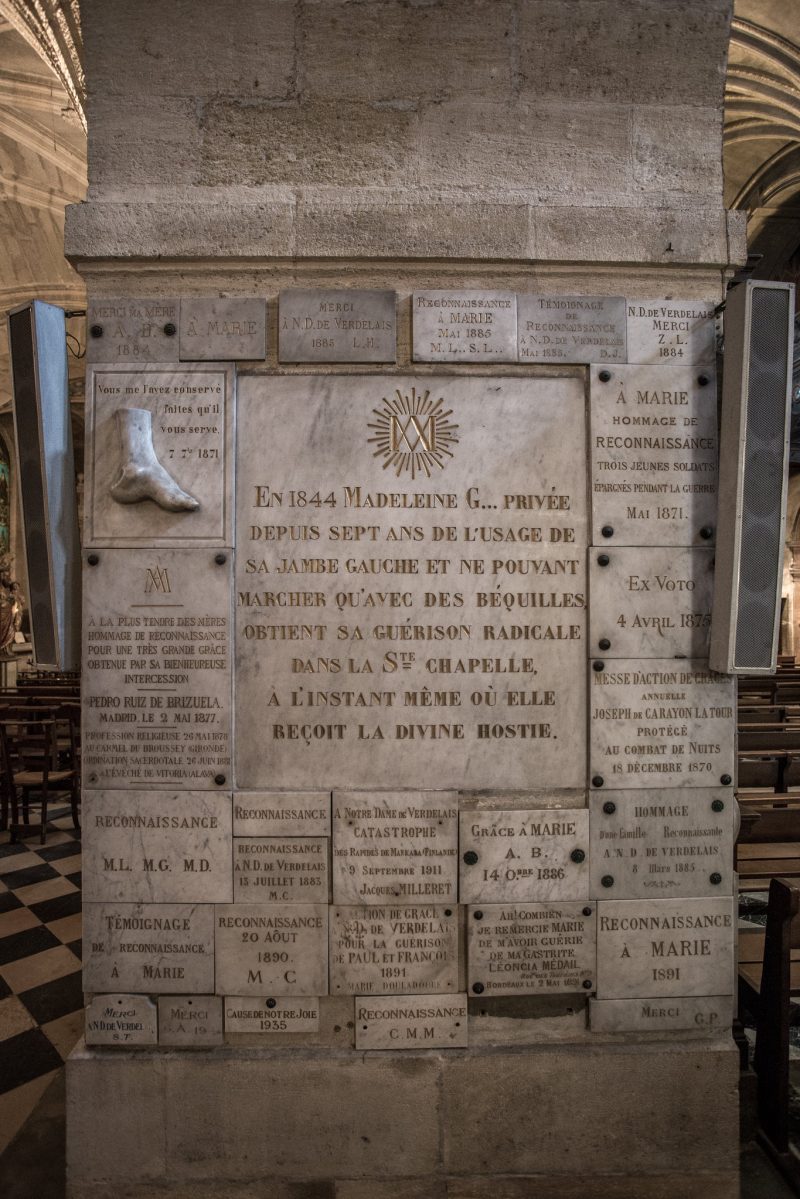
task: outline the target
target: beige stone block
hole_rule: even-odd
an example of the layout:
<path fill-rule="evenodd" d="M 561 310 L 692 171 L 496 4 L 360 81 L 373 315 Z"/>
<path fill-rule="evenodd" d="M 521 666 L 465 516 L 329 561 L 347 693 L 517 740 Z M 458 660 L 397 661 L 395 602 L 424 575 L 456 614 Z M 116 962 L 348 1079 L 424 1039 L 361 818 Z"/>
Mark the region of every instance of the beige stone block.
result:
<path fill-rule="evenodd" d="M 428 1177 L 419 1179 L 402 1179 L 383 1182 L 376 1179 L 362 1180 L 344 1180 L 336 1182 L 335 1199 L 448 1199 L 449 1191 L 448 1180 Z"/>
<path fill-rule="evenodd" d="M 686 1046 L 659 1045 L 621 1047 L 614 1054 L 581 1046 L 538 1052 L 529 1050 L 515 1054 L 472 1051 L 468 1057 L 447 1056 L 443 1064 L 444 1169 L 466 1175 L 493 1173 L 583 1174 L 589 1169 L 595 1174 L 668 1172 L 677 1166 L 682 1170 L 735 1171 L 738 1152 L 738 1060 L 733 1044 L 725 1040 L 698 1052 Z"/>
<path fill-rule="evenodd" d="M 628 1174 L 601 1175 L 584 1173 L 579 1179 L 538 1175 L 515 1178 L 449 1179 L 446 1192 L 447 1199 L 587 1199 L 656 1199 L 737 1199 L 739 1192 L 738 1166 L 726 1171 L 688 1173 Z"/>
<path fill-rule="evenodd" d="M 729 210 L 726 214 L 729 251 L 729 260 L 732 265 L 744 265 L 747 258 L 747 213 L 743 211 L 738 211 Z"/>
<path fill-rule="evenodd" d="M 720 151 L 722 132 L 722 110 L 714 107 L 694 107 L 674 105 L 634 106 L 632 120 L 633 176 L 639 188 L 652 192 L 676 191 L 703 195 L 720 200 L 722 192 L 722 157 Z"/>
<path fill-rule="evenodd" d="M 683 263 L 728 264 L 728 250 L 725 212 L 722 207 L 637 209 L 618 206 L 575 209 L 566 205 L 531 208 L 533 237 L 537 258 L 543 260 L 570 258 L 577 262 L 624 262 L 677 265 Z"/>
<path fill-rule="evenodd" d="M 128 94 L 123 102 L 118 94 L 90 93 L 87 113 L 90 129 L 88 141 L 88 170 L 94 192 L 99 187 L 160 186 L 166 177 L 171 181 L 194 182 L 201 149 L 201 133 L 196 106 L 192 100 L 139 91 L 135 96 Z"/>

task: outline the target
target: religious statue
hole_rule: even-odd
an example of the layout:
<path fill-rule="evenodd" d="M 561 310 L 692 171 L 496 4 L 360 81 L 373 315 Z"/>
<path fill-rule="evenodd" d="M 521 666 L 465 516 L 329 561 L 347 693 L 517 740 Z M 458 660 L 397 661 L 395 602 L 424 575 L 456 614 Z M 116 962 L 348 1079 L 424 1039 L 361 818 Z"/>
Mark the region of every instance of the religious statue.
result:
<path fill-rule="evenodd" d="M 0 653 L 7 654 L 15 641 L 15 634 L 20 630 L 24 605 L 24 598 L 20 585 L 11 575 L 12 560 L 6 552 L 0 555 Z"/>

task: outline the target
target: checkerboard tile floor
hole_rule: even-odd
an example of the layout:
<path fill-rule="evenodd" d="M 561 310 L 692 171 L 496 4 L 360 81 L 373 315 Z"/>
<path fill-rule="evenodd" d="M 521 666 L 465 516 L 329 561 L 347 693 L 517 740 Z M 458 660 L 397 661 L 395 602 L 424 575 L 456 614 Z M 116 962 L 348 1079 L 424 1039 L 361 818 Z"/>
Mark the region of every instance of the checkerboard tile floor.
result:
<path fill-rule="evenodd" d="M 46 845 L 39 845 L 38 834 L 21 843 L 10 845 L 8 833 L 0 833 L 0 1154 L 11 1142 L 83 1032 L 83 998 L 81 978 L 81 854 L 80 833 L 73 829 L 69 809 L 53 809 Z"/>

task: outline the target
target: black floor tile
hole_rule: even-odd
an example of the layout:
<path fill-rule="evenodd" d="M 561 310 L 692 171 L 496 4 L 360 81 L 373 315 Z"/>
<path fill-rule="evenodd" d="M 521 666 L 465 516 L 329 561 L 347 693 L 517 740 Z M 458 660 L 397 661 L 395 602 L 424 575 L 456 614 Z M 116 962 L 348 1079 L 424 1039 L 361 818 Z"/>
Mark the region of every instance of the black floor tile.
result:
<path fill-rule="evenodd" d="M 2 859 L 26 852 L 27 847 L 18 843 L 12 844 L 9 843 L 0 847 L 0 859 Z"/>
<path fill-rule="evenodd" d="M 58 860 L 62 858 L 74 856 L 80 852 L 80 845 L 76 845 L 74 839 L 61 844 L 50 846 L 46 845 L 35 850 L 36 853 L 43 859 L 48 862 Z"/>
<path fill-rule="evenodd" d="M 83 1008 L 82 970 L 78 969 L 73 973 L 40 985 L 22 993 L 17 996 L 40 1026 L 67 1014 Z"/>
<path fill-rule="evenodd" d="M 0 892 L 0 914 L 25 906 L 12 891 L 7 892 Z"/>
<path fill-rule="evenodd" d="M 60 876 L 57 871 L 47 863 L 41 862 L 43 864 L 7 873 L 3 877 L 3 881 L 9 889 L 13 890 Z"/>
<path fill-rule="evenodd" d="M 12 994 L 11 986 L 0 976 L 0 1000 L 4 999 Z"/>
<path fill-rule="evenodd" d="M 67 947 L 77 956 L 79 960 L 82 960 L 82 939 L 78 939 L 73 942 L 68 943 Z"/>
<path fill-rule="evenodd" d="M 7 964 L 60 945 L 59 939 L 42 924 L 29 929 L 0 938 L 0 965 Z"/>
<path fill-rule="evenodd" d="M 34 1079 L 59 1068 L 62 1064 L 62 1059 L 45 1034 L 35 1028 L 0 1042 L 0 1093 L 5 1093 Z"/>
<path fill-rule="evenodd" d="M 81 911 L 81 892 L 77 890 L 72 892 L 33 904 L 29 905 L 31 911 L 46 924 Z"/>
<path fill-rule="evenodd" d="M 80 889 L 82 884 L 82 872 L 77 872 L 65 876 L 73 885 Z"/>

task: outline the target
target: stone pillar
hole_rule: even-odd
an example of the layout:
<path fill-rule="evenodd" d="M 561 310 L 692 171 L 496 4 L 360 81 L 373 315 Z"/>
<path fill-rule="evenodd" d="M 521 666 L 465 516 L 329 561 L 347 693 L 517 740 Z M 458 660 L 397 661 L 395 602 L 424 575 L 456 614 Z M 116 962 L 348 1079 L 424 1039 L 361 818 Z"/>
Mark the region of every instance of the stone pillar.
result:
<path fill-rule="evenodd" d="M 730 683 L 707 675 L 707 627 L 715 506 L 714 312 L 731 266 L 744 260 L 744 226 L 722 207 L 721 134 L 729 0 L 431 0 L 243 0 L 235 5 L 84 0 L 90 197 L 67 212 L 67 252 L 87 282 L 92 327 L 87 403 L 84 831 L 87 1039 L 68 1062 L 70 1195 L 429 1197 L 666 1194 L 726 1199 L 738 1193 L 737 1056 L 729 1037 L 735 926 L 732 895 L 733 705 Z M 701 861 L 687 849 L 716 812 Z"/>

